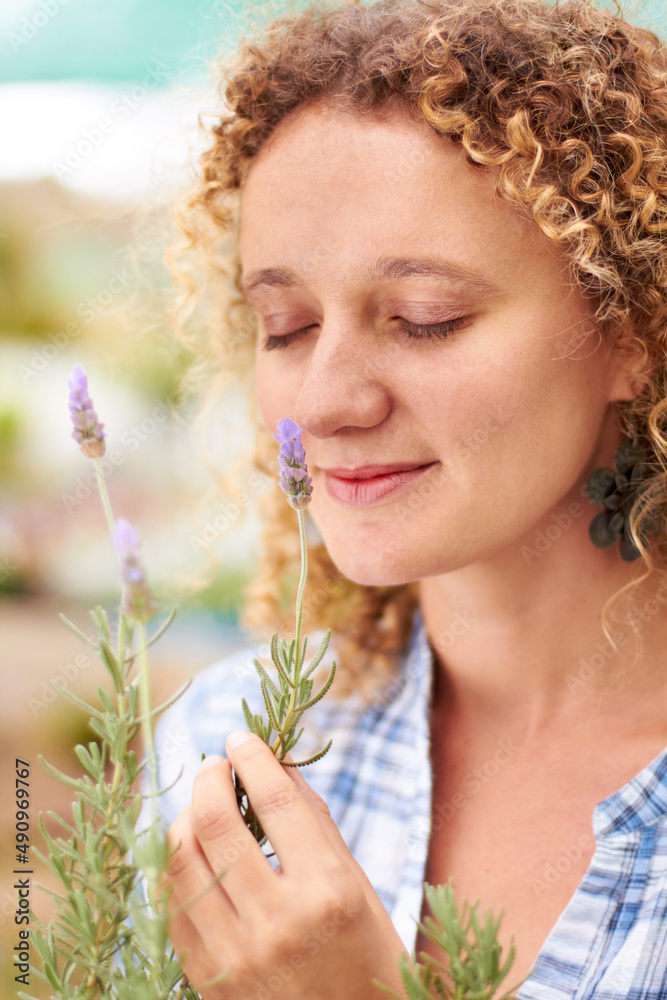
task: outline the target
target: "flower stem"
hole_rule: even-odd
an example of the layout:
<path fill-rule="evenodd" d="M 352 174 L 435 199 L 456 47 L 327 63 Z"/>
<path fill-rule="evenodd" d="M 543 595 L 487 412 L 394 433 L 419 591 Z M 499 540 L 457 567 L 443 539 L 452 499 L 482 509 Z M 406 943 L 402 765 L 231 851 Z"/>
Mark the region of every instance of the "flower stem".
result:
<path fill-rule="evenodd" d="M 300 533 L 301 557 L 301 575 L 297 594 L 296 609 L 296 649 L 295 672 L 295 684 L 298 682 L 300 671 L 302 665 L 300 661 L 301 655 L 301 635 L 303 599 L 307 574 L 307 553 L 305 529 L 304 515 L 302 510 L 297 510 Z"/>
<path fill-rule="evenodd" d="M 303 599 L 307 574 L 307 550 L 303 510 L 297 510 L 300 532 L 301 556 L 301 573 L 296 602 L 296 620 L 295 663 L 293 682 L 285 719 L 283 725 L 284 732 L 288 732 L 292 724 L 293 717 L 297 704 L 300 672 L 302 665 L 300 655 Z M 279 733 L 277 738 L 271 746 L 272 752 L 277 755 L 281 747 L 284 747 L 284 736 Z"/>
<path fill-rule="evenodd" d="M 139 661 L 142 728 L 142 733 L 144 744 L 144 751 L 148 764 L 152 805 L 152 815 L 155 820 L 157 813 L 157 799 L 158 789 L 156 769 L 153 722 L 150 716 L 151 706 L 150 680 L 147 656 L 146 628 L 144 624 L 138 624 L 138 655 Z"/>
<path fill-rule="evenodd" d="M 102 473 L 100 464 L 98 459 L 93 459 L 96 472 L 100 494 L 104 508 L 107 520 L 111 533 L 112 539 L 115 533 L 115 521 L 111 507 L 110 501 L 104 477 Z"/>

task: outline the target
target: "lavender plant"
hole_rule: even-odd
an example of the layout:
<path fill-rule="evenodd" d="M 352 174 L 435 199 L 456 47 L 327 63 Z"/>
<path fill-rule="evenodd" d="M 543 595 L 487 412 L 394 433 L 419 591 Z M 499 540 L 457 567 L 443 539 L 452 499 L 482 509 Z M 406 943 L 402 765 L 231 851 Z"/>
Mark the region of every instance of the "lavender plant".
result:
<path fill-rule="evenodd" d="M 99 686 L 100 709 L 53 682 L 63 695 L 87 713 L 98 740 L 73 748 L 86 773 L 82 778 L 70 777 L 40 758 L 45 771 L 74 790 L 73 824 L 52 812 L 48 815 L 63 829 L 65 836 L 52 836 L 40 815 L 39 825 L 48 849 L 48 857 L 36 852 L 61 885 L 61 892 L 47 888 L 55 903 L 55 915 L 47 927 L 34 915 L 35 943 L 43 968 L 35 973 L 50 984 L 56 1000 L 199 1000 L 199 994 L 183 979 L 183 972 L 167 937 L 168 924 L 164 892 L 157 888 L 167 862 L 167 843 L 159 825 L 156 801 L 158 794 L 153 735 L 153 720 L 185 691 L 187 684 L 170 700 L 152 710 L 146 650 L 173 621 L 174 611 L 149 639 L 145 629 L 157 611 L 141 560 L 138 534 L 128 521 L 114 518 L 99 461 L 105 454 L 105 434 L 90 397 L 85 370 L 77 365 L 69 379 L 69 407 L 74 428 L 72 436 L 95 465 L 101 497 L 119 561 L 123 589 L 116 629 L 112 628 L 107 614 L 100 606 L 90 612 L 94 633 L 89 637 L 63 616 L 64 623 L 97 652 L 111 678 L 111 691 Z M 145 796 L 136 790 L 137 780 L 148 769 L 153 818 L 146 831 L 135 832 Z M 131 742 L 142 732 L 145 759 L 140 765 Z"/>
<path fill-rule="evenodd" d="M 471 905 L 464 899 L 457 905 L 451 878 L 448 884 L 435 887 L 425 882 L 425 895 L 430 908 L 436 919 L 428 916 L 418 925 L 420 930 L 442 950 L 444 961 L 437 960 L 424 951 L 420 955 L 421 961 L 413 954 L 412 958 L 403 957 L 399 962 L 399 970 L 408 1000 L 515 1000 L 515 989 L 497 998 L 497 992 L 509 972 L 515 956 L 515 949 L 512 941 L 506 960 L 502 963 L 502 949 L 497 937 L 502 915 L 494 919 L 489 909 L 485 911 L 484 922 L 480 923 L 478 915 L 478 903 Z M 405 999 L 375 979 L 380 988 L 398 1000 Z"/>
<path fill-rule="evenodd" d="M 301 557 L 301 572 L 296 601 L 296 636 L 289 644 L 275 632 L 270 646 L 272 660 L 277 672 L 278 686 L 273 682 L 257 658 L 253 661 L 259 676 L 268 721 L 264 721 L 260 714 L 252 715 L 245 699 L 241 701 L 247 727 L 269 745 L 279 761 L 286 766 L 305 766 L 323 757 L 331 747 L 332 740 L 320 751 L 304 761 L 296 762 L 285 760 L 285 755 L 295 746 L 303 731 L 296 732 L 296 728 L 304 712 L 323 698 L 334 680 L 336 666 L 334 661 L 327 678 L 317 694 L 312 695 L 313 683 L 311 676 L 328 649 L 331 631 L 327 631 L 309 666 L 305 669 L 307 637 L 301 642 L 303 599 L 307 574 L 307 552 L 303 511 L 310 502 L 312 493 L 312 479 L 308 476 L 300 427 L 288 417 L 278 423 L 278 434 L 273 435 L 280 443 L 280 487 L 286 493 L 288 502 L 297 512 L 299 522 Z M 239 776 L 233 772 L 237 801 L 247 826 L 262 846 L 266 841 L 266 836 L 248 798 Z"/>

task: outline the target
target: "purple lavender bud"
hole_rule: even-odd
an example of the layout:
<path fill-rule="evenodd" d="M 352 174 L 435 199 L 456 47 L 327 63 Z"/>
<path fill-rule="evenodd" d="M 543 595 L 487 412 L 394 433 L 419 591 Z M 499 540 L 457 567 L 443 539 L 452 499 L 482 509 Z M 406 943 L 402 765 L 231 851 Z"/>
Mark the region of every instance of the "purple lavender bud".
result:
<path fill-rule="evenodd" d="M 99 458 L 105 454 L 105 440 L 104 425 L 100 422 L 95 410 L 89 393 L 86 373 L 81 365 L 77 365 L 72 372 L 68 379 L 69 395 L 69 408 L 74 429 L 71 435 L 78 444 L 84 455 L 91 458 Z"/>
<path fill-rule="evenodd" d="M 114 541 L 121 563 L 121 576 L 124 584 L 123 609 L 133 620 L 146 623 L 155 614 L 156 606 L 147 583 L 145 572 L 139 556 L 140 543 L 138 534 L 132 525 L 124 518 L 119 518 L 116 522 Z"/>
<path fill-rule="evenodd" d="M 285 418 L 277 424 L 278 434 L 272 434 L 281 444 L 279 459 L 281 469 L 279 484 L 282 490 L 286 493 L 288 501 L 292 507 L 298 510 L 303 509 L 310 503 L 312 491 L 312 479 L 308 476 L 304 450 L 301 440 L 301 427 L 289 418 Z"/>

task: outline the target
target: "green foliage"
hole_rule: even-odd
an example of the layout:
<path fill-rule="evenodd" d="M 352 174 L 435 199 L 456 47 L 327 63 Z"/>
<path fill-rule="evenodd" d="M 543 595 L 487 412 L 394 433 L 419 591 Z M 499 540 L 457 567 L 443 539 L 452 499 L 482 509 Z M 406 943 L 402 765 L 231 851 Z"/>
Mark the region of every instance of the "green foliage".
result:
<path fill-rule="evenodd" d="M 298 509 L 301 544 L 301 574 L 296 605 L 296 636 L 289 644 L 275 632 L 271 638 L 271 657 L 277 672 L 278 686 L 273 682 L 258 659 L 254 658 L 254 666 L 259 676 L 267 717 L 266 722 L 260 714 L 251 714 L 246 701 L 242 698 L 242 707 L 247 728 L 262 739 L 285 766 L 299 767 L 311 764 L 325 755 L 332 745 L 332 740 L 321 750 L 304 761 L 297 762 L 284 760 L 285 756 L 295 746 L 303 731 L 296 729 L 303 713 L 324 697 L 334 680 L 336 666 L 334 662 L 325 682 L 316 694 L 312 695 L 313 683 L 311 675 L 320 663 L 327 650 L 331 634 L 328 630 L 309 666 L 304 670 L 307 643 L 307 637 L 301 638 L 303 596 L 307 572 L 307 554 L 303 513 Z M 235 772 L 234 779 L 237 802 L 246 825 L 262 846 L 266 841 L 266 836 L 248 798 L 240 778 Z"/>
<path fill-rule="evenodd" d="M 497 937 L 502 915 L 494 919 L 487 908 L 481 923 L 478 914 L 478 903 L 471 905 L 463 899 L 458 911 L 451 878 L 448 885 L 433 886 L 425 883 L 426 899 L 435 918 L 427 916 L 418 928 L 443 951 L 443 961 L 436 960 L 424 951 L 420 953 L 421 962 L 414 954 L 410 960 L 405 956 L 399 961 L 399 969 L 406 996 L 411 1000 L 515 1000 L 515 989 L 498 997 L 497 993 L 514 960 L 515 950 L 512 942 L 506 961 L 502 962 L 502 949 Z M 405 999 L 376 980 L 377 985 L 398 1000 Z"/>
<path fill-rule="evenodd" d="M 237 569 L 221 569 L 214 578 L 194 594 L 191 600 L 192 607 L 210 609 L 215 611 L 216 615 L 227 620 L 236 621 L 243 604 L 243 589 L 250 581 L 251 575 L 244 566 Z"/>
<path fill-rule="evenodd" d="M 96 636 L 91 639 L 69 622 L 68 626 L 94 647 L 111 677 L 111 690 L 98 687 L 99 707 L 91 705 L 63 687 L 53 683 L 63 695 L 89 715 L 89 725 L 99 739 L 74 748 L 85 774 L 73 779 L 40 758 L 47 773 L 74 789 L 73 824 L 50 812 L 50 818 L 62 828 L 63 836 L 52 836 L 40 815 L 39 825 L 48 849 L 48 857 L 36 852 L 61 885 L 61 892 L 47 888 L 55 903 L 55 915 L 48 927 L 35 917 L 35 945 L 43 967 L 35 973 L 51 985 L 54 1000 L 178 1000 L 198 1000 L 198 994 L 183 979 L 183 972 L 169 943 L 165 894 L 159 895 L 156 888 L 167 861 L 167 844 L 156 819 L 144 831 L 135 831 L 145 795 L 134 790 L 141 772 L 155 764 L 149 756 L 140 766 L 131 744 L 144 724 L 175 699 L 148 713 L 141 696 L 141 675 L 132 676 L 138 652 L 134 644 L 135 624 L 121 614 L 117 636 L 113 636 L 106 613 L 100 607 L 90 613 Z M 147 899 L 142 891 L 142 876 L 146 879 Z M 173 617 L 150 639 L 154 641 Z M 146 642 L 140 627 L 139 645 Z"/>
<path fill-rule="evenodd" d="M 20 451 L 24 429 L 24 419 L 18 411 L 5 404 L 4 408 L 0 409 L 0 473 L 8 480 L 14 475 L 19 463 Z"/>
<path fill-rule="evenodd" d="M 114 635 L 107 614 L 100 606 L 90 613 L 95 635 L 90 637 L 62 615 L 63 622 L 98 655 L 110 678 L 109 688 L 98 687 L 99 708 L 53 681 L 52 686 L 87 714 L 94 739 L 73 749 L 85 773 L 75 779 L 39 758 L 47 773 L 74 790 L 73 824 L 51 812 L 51 819 L 63 829 L 65 836 L 53 836 L 39 816 L 39 823 L 49 854 L 36 853 L 62 886 L 61 892 L 46 888 L 55 902 L 55 915 L 48 927 L 33 914 L 35 946 L 43 966 L 34 972 L 52 987 L 54 1000 L 201 1000 L 190 985 L 168 940 L 167 888 L 161 881 L 168 862 L 168 846 L 157 810 L 158 789 L 153 726 L 155 716 L 164 711 L 187 689 L 189 682 L 160 707 L 152 709 L 147 651 L 172 623 L 175 611 L 147 638 L 146 625 L 156 611 L 139 558 L 135 531 L 126 521 L 121 542 L 97 455 L 93 456 L 102 503 L 119 559 L 124 587 L 118 613 L 118 627 Z M 150 801 L 152 818 L 146 829 L 136 831 L 145 799 Z M 140 765 L 131 743 L 141 733 L 145 758 Z M 146 770 L 148 775 L 149 794 L 134 789 Z M 70 409 L 74 392 L 80 389 L 70 381 Z M 25 993 L 18 994 L 25 1000 L 35 1000 Z"/>

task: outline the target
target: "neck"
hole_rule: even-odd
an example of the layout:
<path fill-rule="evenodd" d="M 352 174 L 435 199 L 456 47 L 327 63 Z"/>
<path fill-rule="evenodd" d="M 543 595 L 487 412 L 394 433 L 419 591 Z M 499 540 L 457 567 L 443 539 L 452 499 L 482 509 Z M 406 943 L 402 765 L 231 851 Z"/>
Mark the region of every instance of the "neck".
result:
<path fill-rule="evenodd" d="M 530 531 L 530 535 L 488 559 L 446 574 L 419 581 L 420 604 L 427 634 L 438 664 L 434 696 L 439 709 L 466 726 L 511 726 L 528 736 L 564 719 L 589 717 L 591 712 L 627 713 L 628 699 L 637 701 L 659 694 L 652 702 L 664 713 L 663 688 L 667 584 L 654 579 L 633 590 L 634 626 L 625 619 L 610 619 L 609 629 L 619 648 L 615 652 L 602 628 L 602 611 L 606 602 L 643 573 L 643 563 L 623 563 L 616 548 L 601 550 L 594 547 L 588 537 L 589 510 L 582 504 L 583 515 L 561 519 L 559 532 L 556 512 Z"/>

